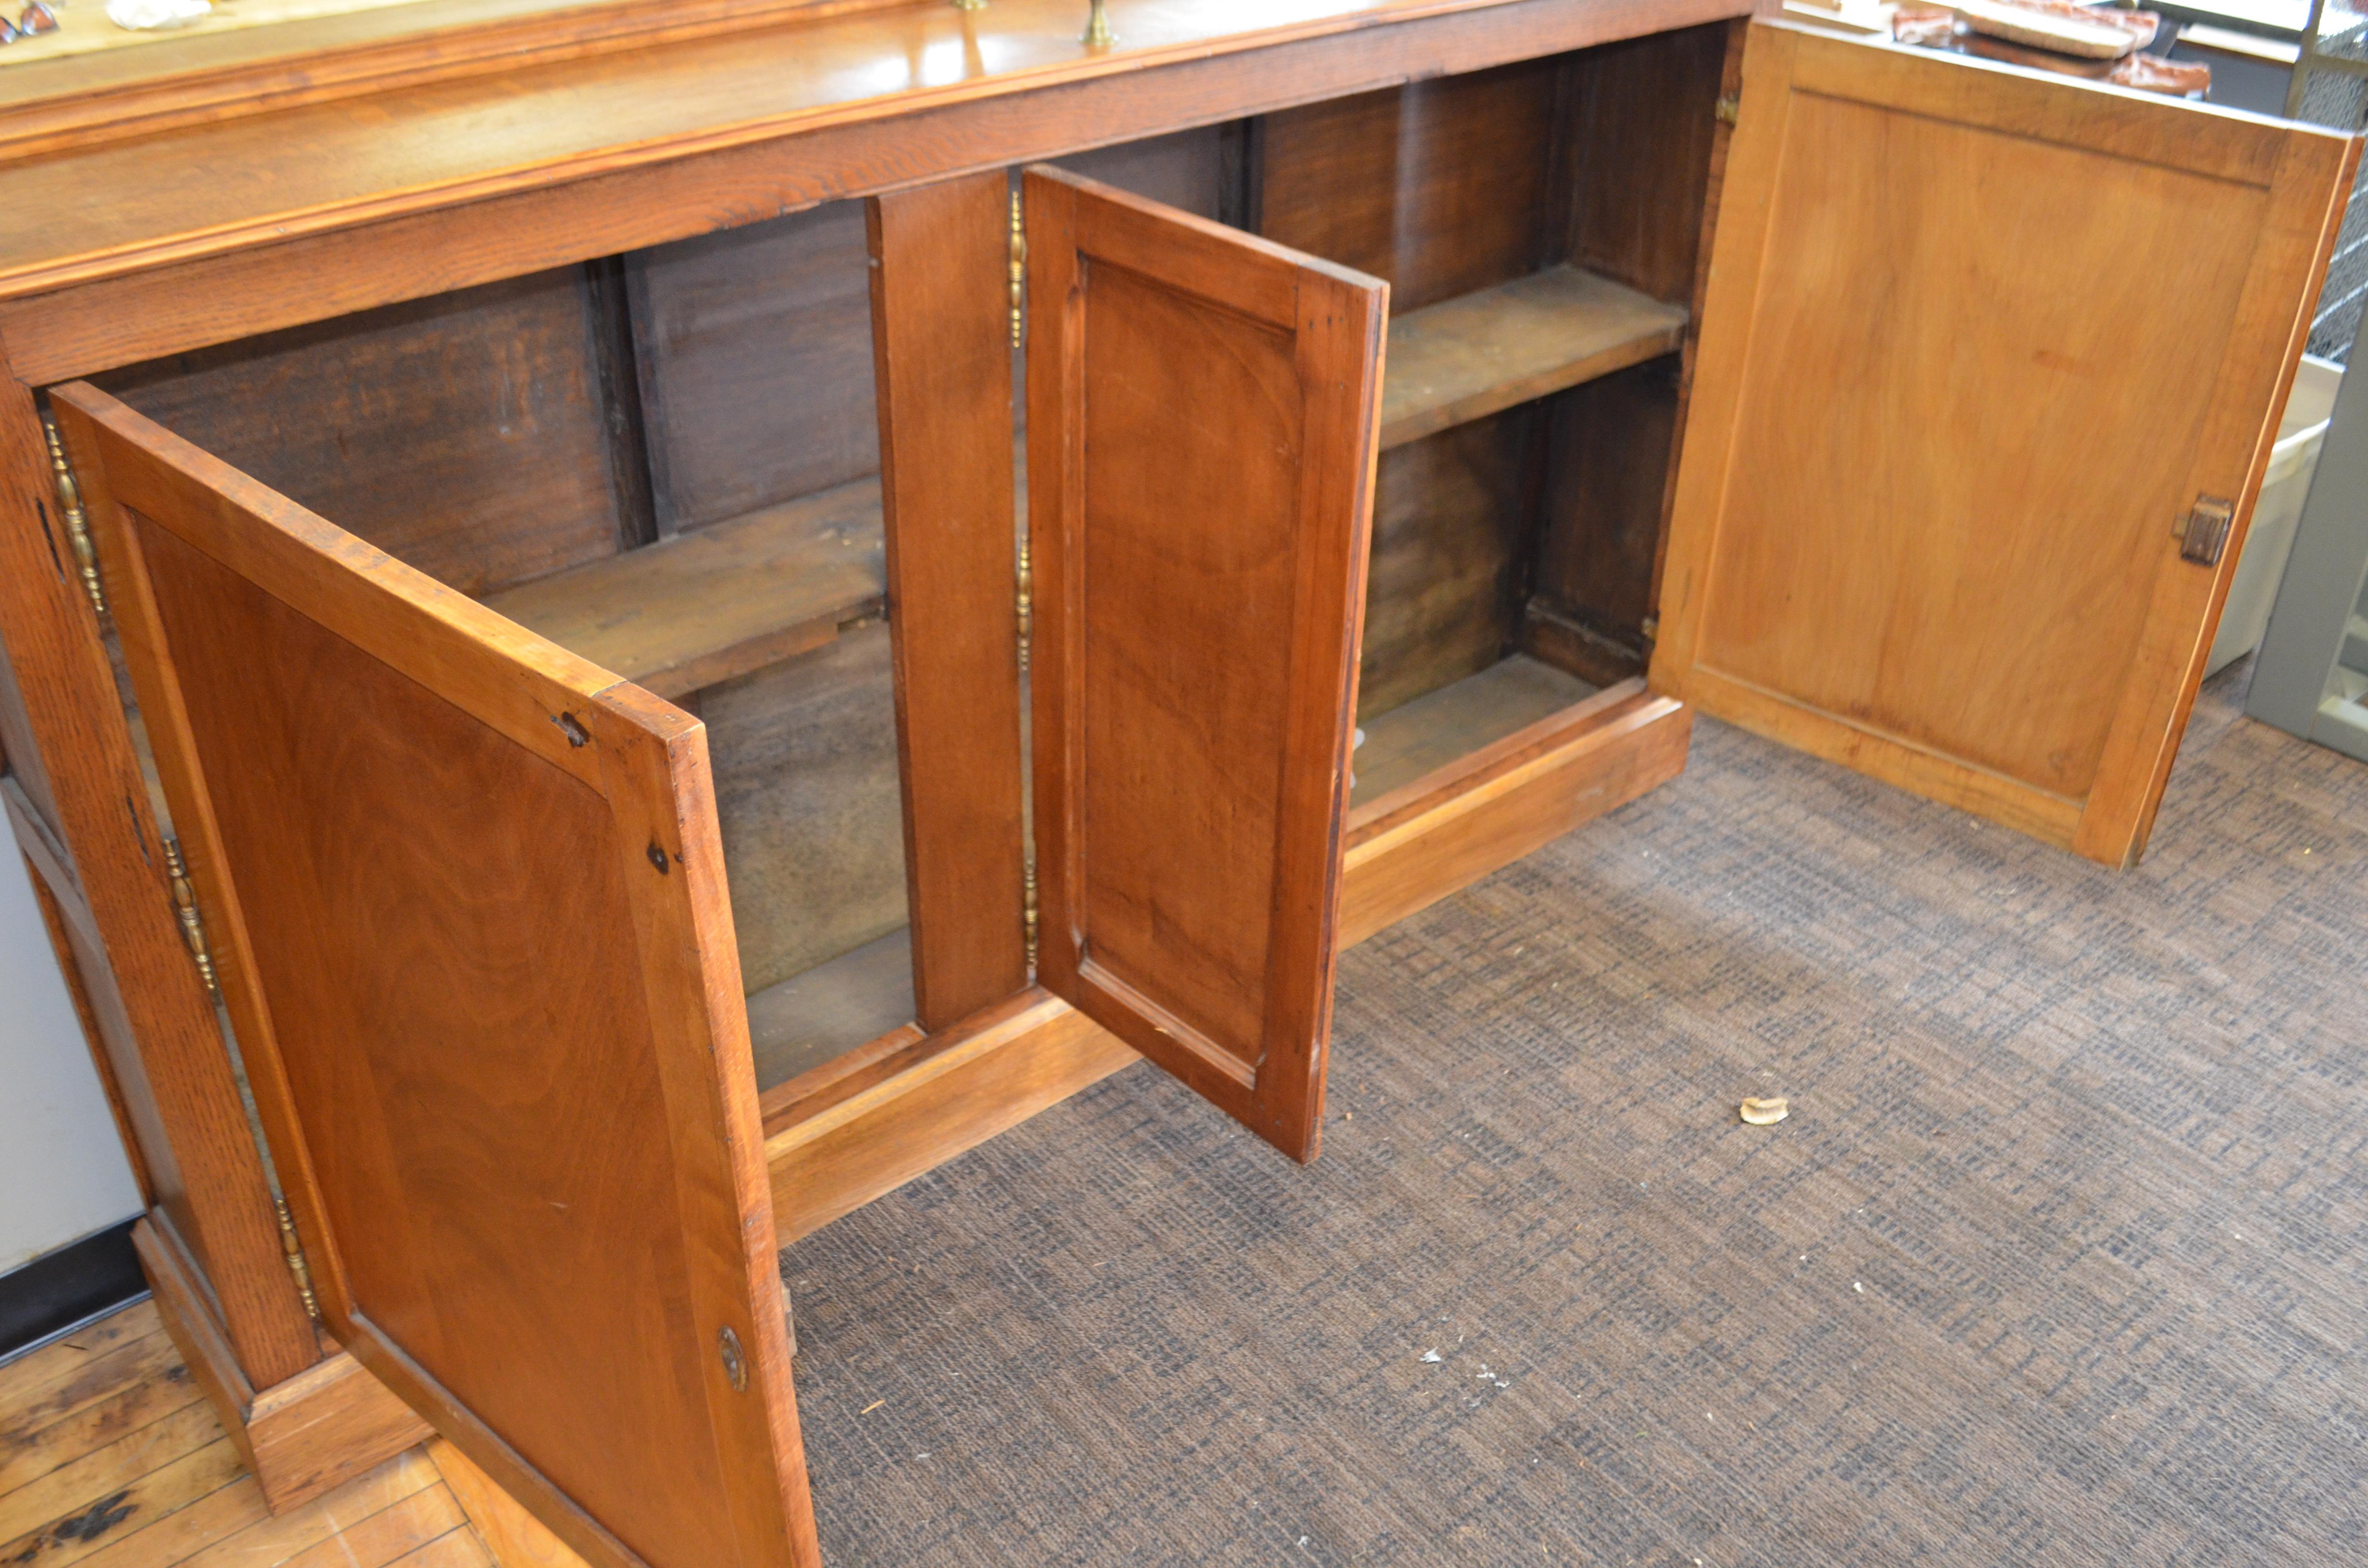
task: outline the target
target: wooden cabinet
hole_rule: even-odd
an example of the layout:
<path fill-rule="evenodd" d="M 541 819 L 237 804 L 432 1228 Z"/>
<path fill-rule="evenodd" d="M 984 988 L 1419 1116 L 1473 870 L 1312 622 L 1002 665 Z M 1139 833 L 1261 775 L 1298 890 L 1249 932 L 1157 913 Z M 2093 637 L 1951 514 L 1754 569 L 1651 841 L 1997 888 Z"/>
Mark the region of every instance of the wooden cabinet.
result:
<path fill-rule="evenodd" d="M 124 210 L 0 262 L 0 318 L 28 451 L 40 388 L 89 521 L 107 620 L 91 616 L 42 500 L 0 542 L 55 579 L 0 602 L 21 703 L 6 709 L 12 811 L 99 951 L 148 952 L 140 856 L 169 833 L 328 1333 L 597 1562 L 814 1562 L 776 1247 L 1144 1055 L 1293 1158 L 1316 1155 L 1338 951 L 1679 773 L 1695 706 L 2111 861 L 2135 855 L 2160 792 L 2359 150 L 2345 137 L 1684 7 L 1545 0 L 1268 26 L 1221 7 L 1083 52 L 1025 0 L 979 12 L 869 11 L 738 40 L 774 76 L 705 41 L 569 65 L 177 132 L 149 157 L 257 158 L 268 128 L 358 157 L 364 124 L 401 123 L 409 182 L 290 161 L 199 215 L 112 143 L 63 160 L 122 186 Z M 525 83 L 566 116 L 476 154 L 426 142 Z M 121 653 L 145 751 L 101 687 L 106 629 Z M 53 164 L 0 171 L 21 200 L 64 189 Z M 163 1060 L 139 1028 L 107 1024 L 117 1063 Z M 632 96 L 697 71 L 707 107 Z M 158 789 L 101 809 L 144 756 Z M 2127 278 L 2179 278 L 2181 313 Z"/>

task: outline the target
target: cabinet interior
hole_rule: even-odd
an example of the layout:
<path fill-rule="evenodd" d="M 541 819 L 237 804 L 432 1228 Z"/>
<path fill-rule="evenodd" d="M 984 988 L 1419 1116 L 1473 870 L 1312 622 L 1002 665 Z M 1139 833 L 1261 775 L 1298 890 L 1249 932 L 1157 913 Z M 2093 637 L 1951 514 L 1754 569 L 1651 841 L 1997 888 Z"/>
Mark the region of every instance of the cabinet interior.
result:
<path fill-rule="evenodd" d="M 852 199 L 693 239 L 152 362 L 96 379 L 174 432 L 444 582 L 705 721 L 760 1087 L 779 1085 L 909 1024 L 915 1016 L 863 204 Z M 1723 25 L 1316 104 L 1061 159 L 1078 172 L 1390 280 L 1393 293 L 1362 661 L 1354 806 L 1361 808 L 1644 669 L 1680 392 L 1679 352 L 1693 295 Z"/>

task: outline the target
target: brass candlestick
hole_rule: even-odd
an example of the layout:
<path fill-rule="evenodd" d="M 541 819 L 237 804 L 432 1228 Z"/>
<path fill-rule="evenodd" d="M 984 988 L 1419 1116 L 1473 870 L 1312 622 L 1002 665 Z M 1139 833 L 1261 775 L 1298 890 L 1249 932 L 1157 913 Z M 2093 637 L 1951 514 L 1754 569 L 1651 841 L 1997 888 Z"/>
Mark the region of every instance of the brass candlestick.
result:
<path fill-rule="evenodd" d="M 1106 12 L 1106 0 L 1090 0 L 1089 19 L 1080 41 L 1089 49 L 1107 49 L 1114 43 L 1115 38 L 1110 27 Z"/>

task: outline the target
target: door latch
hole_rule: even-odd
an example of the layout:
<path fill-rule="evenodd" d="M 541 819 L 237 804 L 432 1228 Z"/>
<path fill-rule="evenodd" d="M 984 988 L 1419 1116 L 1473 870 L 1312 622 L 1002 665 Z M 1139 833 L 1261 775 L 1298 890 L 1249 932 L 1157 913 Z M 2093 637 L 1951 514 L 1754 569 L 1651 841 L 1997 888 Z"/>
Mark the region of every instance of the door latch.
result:
<path fill-rule="evenodd" d="M 2220 562 L 2233 526 L 2234 503 L 2225 498 L 2200 494 L 2173 532 L 2180 541 L 2181 560 L 2212 568 Z"/>

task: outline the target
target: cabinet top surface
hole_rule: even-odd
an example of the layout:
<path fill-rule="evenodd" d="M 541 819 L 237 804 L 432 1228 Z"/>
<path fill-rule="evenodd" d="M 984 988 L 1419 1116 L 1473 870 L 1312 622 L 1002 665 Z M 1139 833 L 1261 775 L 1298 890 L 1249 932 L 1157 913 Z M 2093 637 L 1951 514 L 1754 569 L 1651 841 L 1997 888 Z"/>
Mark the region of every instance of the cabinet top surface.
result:
<path fill-rule="evenodd" d="M 1463 13 L 1499 12 L 1509 26 L 1529 14 L 1603 13 L 1626 36 L 1748 11 L 1750 0 L 1111 0 L 1115 47 L 1091 51 L 1081 42 L 1084 0 L 998 0 L 972 12 L 930 0 L 415 85 L 48 153 L 0 165 L 0 299 L 18 298 L 197 257 L 821 131 L 1139 74 L 1151 92 L 1159 69 L 1329 36 L 1350 47 L 1369 29 Z M 915 179 L 929 178 L 962 159 L 917 123 L 906 134 Z M 1181 94 L 1167 111 L 1178 127 L 1210 119 Z M 769 210 L 723 210 L 711 214 L 711 228 L 772 215 Z M 1376 62 L 1372 86 L 1404 79 L 1406 70 Z"/>

